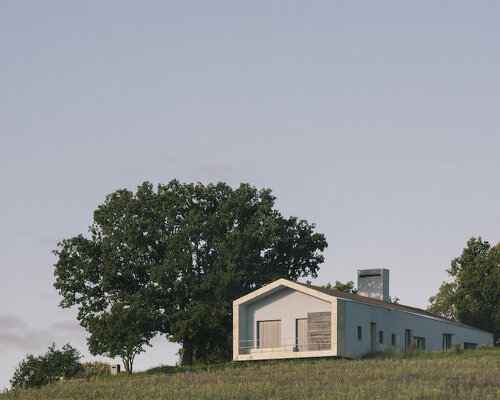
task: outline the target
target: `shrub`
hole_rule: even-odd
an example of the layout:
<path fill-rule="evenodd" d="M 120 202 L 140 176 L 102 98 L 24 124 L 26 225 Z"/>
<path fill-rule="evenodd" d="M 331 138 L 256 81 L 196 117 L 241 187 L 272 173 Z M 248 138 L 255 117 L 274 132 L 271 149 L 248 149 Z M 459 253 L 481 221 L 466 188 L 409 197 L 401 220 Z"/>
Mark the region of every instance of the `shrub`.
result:
<path fill-rule="evenodd" d="M 77 377 L 81 378 L 88 380 L 92 377 L 99 376 L 105 376 L 110 375 L 110 369 L 111 367 L 109 363 L 96 361 L 92 362 L 86 362 L 82 364 L 83 368 L 84 368 L 82 372 Z"/>
<path fill-rule="evenodd" d="M 498 348 L 494 347 L 496 346 L 488 345 L 481 345 L 477 347 L 477 350 L 486 350 L 486 351 L 490 350 L 494 351 L 498 351 Z"/>
<path fill-rule="evenodd" d="M 54 342 L 43 355 L 41 354 L 36 357 L 29 353 L 26 358 L 19 363 L 10 382 L 13 388 L 22 387 L 37 387 L 45 385 L 51 382 L 57 381 L 63 378 L 68 379 L 76 376 L 83 371 L 83 366 L 79 361 L 82 357 L 78 351 L 68 344 L 64 345 L 61 350 L 56 350 Z"/>
<path fill-rule="evenodd" d="M 454 345 L 453 343 L 452 349 L 454 352 L 458 354 L 463 353 L 464 350 L 463 349 L 461 343 L 455 343 Z"/>
<path fill-rule="evenodd" d="M 361 358 L 365 359 L 387 359 L 394 358 L 395 354 L 392 348 L 388 347 L 387 347 L 382 350 L 378 351 L 370 352 L 366 354 Z"/>

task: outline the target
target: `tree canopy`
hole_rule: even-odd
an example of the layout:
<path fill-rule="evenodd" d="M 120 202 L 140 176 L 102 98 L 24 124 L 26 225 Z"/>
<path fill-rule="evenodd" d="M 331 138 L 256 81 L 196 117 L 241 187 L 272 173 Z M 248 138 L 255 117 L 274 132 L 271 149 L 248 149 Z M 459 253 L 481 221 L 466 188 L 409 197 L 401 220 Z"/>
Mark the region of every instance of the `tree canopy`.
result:
<path fill-rule="evenodd" d="M 345 283 L 343 283 L 337 280 L 333 286 L 329 281 L 325 287 L 324 285 L 325 288 L 339 291 L 349 293 L 356 294 L 358 290 L 354 287 L 354 283 L 353 281 L 349 281 Z"/>
<path fill-rule="evenodd" d="M 121 356 L 127 374 L 131 373 L 135 356 L 143 351 L 145 347 L 158 329 L 158 313 L 150 297 L 152 283 L 150 276 L 151 269 L 159 259 L 152 246 L 159 242 L 159 237 L 149 220 L 150 216 L 145 206 L 150 199 L 143 197 L 143 190 L 139 190 L 136 198 L 130 191 L 120 190 L 108 196 L 105 202 L 94 213 L 94 223 L 90 228 L 91 238 L 86 238 L 81 235 L 62 241 L 54 252 L 58 258 L 55 268 L 56 281 L 54 285 L 63 297 L 60 305 L 65 308 L 77 306 L 79 323 L 91 334 L 88 339 L 89 351 L 95 355 L 99 354 L 111 357 Z"/>
<path fill-rule="evenodd" d="M 343 292 L 355 294 L 357 294 L 357 290 L 354 286 L 354 282 L 353 281 L 349 281 L 345 283 L 341 283 L 343 282 L 337 280 L 333 286 L 330 282 L 326 284 L 328 285 L 322 286 L 328 289 L 337 290 Z M 389 296 L 388 302 L 396 304 L 399 304 L 400 299 L 397 296 L 393 297 Z"/>
<path fill-rule="evenodd" d="M 497 344 L 500 336 L 500 243 L 493 247 L 487 242 L 480 238 L 471 237 L 460 256 L 452 260 L 451 266 L 447 271 L 450 276 L 455 277 L 452 282 L 443 282 L 437 294 L 429 299 L 430 304 L 429 311 L 493 333 Z"/>
<path fill-rule="evenodd" d="M 136 193 L 126 190 L 119 190 L 107 196 L 105 201 L 94 213 L 94 223 L 90 228 L 91 238 L 80 236 L 62 241 L 55 253 L 59 258 L 55 266 L 56 286 L 63 298 L 61 307 L 78 307 L 80 324 L 90 332 L 89 347 L 95 354 L 120 355 L 124 360 L 138 354 L 156 333 L 163 333 L 172 341 L 182 344 L 181 356 L 183 364 L 190 364 L 194 361 L 211 362 L 230 359 L 232 343 L 232 300 L 279 278 L 296 280 L 302 277 L 316 277 L 327 244 L 324 235 L 314 232 L 315 225 L 294 217 L 285 218 L 274 208 L 275 198 L 269 189 L 259 190 L 245 183 L 234 189 L 224 183 L 212 184 L 183 184 L 173 180 L 166 185 L 158 185 L 156 191 L 148 181 L 139 186 Z M 135 329 L 128 329 L 131 323 Z"/>

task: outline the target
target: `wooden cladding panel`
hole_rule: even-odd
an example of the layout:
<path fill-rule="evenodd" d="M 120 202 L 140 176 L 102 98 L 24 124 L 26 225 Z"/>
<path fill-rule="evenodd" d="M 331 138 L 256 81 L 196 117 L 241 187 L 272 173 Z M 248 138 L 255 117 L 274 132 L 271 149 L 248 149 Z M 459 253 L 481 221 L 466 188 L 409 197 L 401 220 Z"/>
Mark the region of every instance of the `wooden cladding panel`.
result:
<path fill-rule="evenodd" d="M 258 321 L 258 334 L 259 348 L 275 348 L 281 346 L 281 321 Z"/>
<path fill-rule="evenodd" d="M 331 349 L 331 312 L 315 312 L 311 313 L 308 313 L 308 342 L 310 351 L 319 350 L 327 350 Z"/>

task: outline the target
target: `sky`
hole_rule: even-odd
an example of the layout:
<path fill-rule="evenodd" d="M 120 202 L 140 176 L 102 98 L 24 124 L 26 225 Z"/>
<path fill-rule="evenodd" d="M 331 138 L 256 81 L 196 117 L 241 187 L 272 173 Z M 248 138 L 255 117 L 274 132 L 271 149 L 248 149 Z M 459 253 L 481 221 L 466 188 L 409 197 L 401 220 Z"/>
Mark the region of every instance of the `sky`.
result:
<path fill-rule="evenodd" d="M 58 347 L 69 342 L 83 353 L 86 360 L 104 359 L 90 356 L 86 348 L 86 332 L 77 324 L 76 310 L 59 308 L 61 298 L 53 287 L 54 248 L 61 239 L 87 233 L 94 211 L 109 193 L 121 188 L 134 189 L 143 182 L 165 183 L 175 178 L 183 182 L 226 182 L 236 188 L 241 182 L 273 190 L 277 208 L 286 217 L 293 215 L 316 224 L 316 231 L 325 234 L 329 245 L 315 284 L 356 279 L 356 269 L 384 267 L 390 270 L 390 295 L 399 297 L 402 304 L 423 308 L 445 279 L 452 258 L 459 256 L 470 236 L 481 236 L 493 244 L 500 242 L 500 3 L 490 2 L 72 2 L 1 1 L 0 6 L 0 362 L 0 389 L 8 386 L 15 367 L 27 353 L 40 354 L 54 341 Z M 157 336 L 148 351 L 136 357 L 137 370 L 177 362 L 178 345 Z"/>

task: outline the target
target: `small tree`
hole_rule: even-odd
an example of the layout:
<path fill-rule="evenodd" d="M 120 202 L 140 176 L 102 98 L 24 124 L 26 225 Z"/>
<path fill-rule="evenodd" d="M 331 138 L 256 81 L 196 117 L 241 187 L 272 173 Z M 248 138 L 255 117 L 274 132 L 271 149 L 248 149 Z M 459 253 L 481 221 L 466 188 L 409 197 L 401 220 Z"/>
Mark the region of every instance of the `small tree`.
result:
<path fill-rule="evenodd" d="M 161 262 L 162 244 L 160 224 L 155 211 L 154 195 L 149 184 L 145 184 L 138 188 L 137 196 L 126 190 L 119 190 L 106 197 L 106 201 L 94 211 L 94 223 L 90 228 L 91 238 L 86 238 L 81 235 L 63 240 L 54 252 L 58 258 L 54 273 L 56 277 L 55 287 L 63 297 L 60 304 L 62 308 L 78 307 L 78 321 L 90 334 L 88 339 L 89 351 L 94 355 L 104 355 L 110 357 L 121 357 L 127 374 L 131 374 L 135 356 L 141 352 L 158 330 L 157 324 L 162 323 L 155 310 L 156 298 L 149 295 L 152 290 L 150 272 Z"/>
<path fill-rule="evenodd" d="M 122 304 L 113 304 L 110 310 L 99 315 L 90 316 L 84 323 L 91 335 L 88 339 L 89 351 L 94 355 L 100 354 L 112 358 L 119 356 L 122 360 L 126 373 L 130 375 L 132 373 L 135 356 L 141 353 L 154 335 L 154 324 L 148 311 L 148 305 L 134 305 L 130 306 Z"/>
<path fill-rule="evenodd" d="M 36 357 L 30 354 L 23 360 L 18 365 L 10 382 L 13 388 L 22 387 L 39 387 L 63 378 L 68 379 L 76 376 L 84 371 L 84 367 L 79 361 L 81 357 L 80 353 L 74 348 L 68 344 L 64 345 L 61 350 L 56 350 L 53 343 L 48 349 L 46 353 L 41 354 Z"/>
<path fill-rule="evenodd" d="M 496 344 L 500 336 L 500 243 L 492 247 L 488 242 L 481 239 L 472 237 L 469 240 L 460 257 L 453 259 L 450 267 L 447 271 L 450 276 L 454 277 L 454 281 L 442 284 L 437 294 L 428 300 L 431 304 L 428 310 L 435 313 L 494 333 Z"/>

